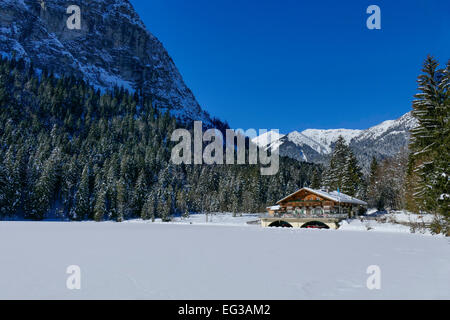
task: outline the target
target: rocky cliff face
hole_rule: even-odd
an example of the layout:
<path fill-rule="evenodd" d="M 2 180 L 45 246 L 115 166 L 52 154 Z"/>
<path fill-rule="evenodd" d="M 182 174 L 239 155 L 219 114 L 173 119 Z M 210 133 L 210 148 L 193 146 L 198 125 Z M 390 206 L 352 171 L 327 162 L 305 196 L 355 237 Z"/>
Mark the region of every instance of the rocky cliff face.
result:
<path fill-rule="evenodd" d="M 190 89 L 186 86 L 174 63 L 159 40 L 148 31 L 128 0 L 100 0 L 78 1 L 52 0 L 0 0 L 0 53 L 4 56 L 21 57 L 33 63 L 36 68 L 41 69 L 47 68 L 57 74 L 71 74 L 83 78 L 100 89 L 106 89 L 117 86 L 132 90 L 141 89 L 152 95 L 156 106 L 170 109 L 172 114 L 185 121 L 200 120 L 211 126 L 210 116 L 201 109 Z M 70 16 L 67 12 L 67 8 L 74 4 L 81 7 L 81 29 L 70 30 L 67 26 L 67 21 Z"/>

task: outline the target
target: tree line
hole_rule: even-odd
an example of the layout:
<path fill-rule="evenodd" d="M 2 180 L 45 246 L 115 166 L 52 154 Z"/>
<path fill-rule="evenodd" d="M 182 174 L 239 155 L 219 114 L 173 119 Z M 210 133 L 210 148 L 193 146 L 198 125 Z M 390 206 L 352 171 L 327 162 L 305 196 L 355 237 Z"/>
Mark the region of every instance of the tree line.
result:
<path fill-rule="evenodd" d="M 320 174 L 323 169 L 318 165 L 298 162 L 287 158 L 280 159 L 280 171 L 276 176 L 262 177 L 258 165 L 173 165 L 170 160 L 173 144 L 170 140 L 171 133 L 177 128 L 192 129 L 192 124 L 182 123 L 170 114 L 170 106 L 164 109 L 153 107 L 151 97 L 139 91 L 130 93 L 120 88 L 115 88 L 109 92 L 101 92 L 82 80 L 69 76 L 56 76 L 44 70 L 36 70 L 22 60 L 0 59 L 0 219 L 18 218 L 39 220 L 49 218 L 74 220 L 119 221 L 136 218 L 169 220 L 171 216 L 199 212 L 261 212 L 284 196 L 305 185 L 310 185 L 313 173 Z M 215 119 L 222 130 L 228 126 Z"/>

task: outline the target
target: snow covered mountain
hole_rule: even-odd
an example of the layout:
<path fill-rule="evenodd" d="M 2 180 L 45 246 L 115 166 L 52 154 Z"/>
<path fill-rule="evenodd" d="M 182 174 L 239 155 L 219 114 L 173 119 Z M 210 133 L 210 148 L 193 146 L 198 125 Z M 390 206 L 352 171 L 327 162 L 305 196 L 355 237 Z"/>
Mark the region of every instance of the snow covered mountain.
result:
<path fill-rule="evenodd" d="M 274 135 L 271 131 L 265 134 L 257 137 L 252 140 L 255 144 L 276 150 L 279 150 L 280 154 L 301 161 L 306 161 L 318 163 L 326 163 L 331 155 L 334 145 L 340 135 L 343 137 L 353 150 L 360 163 L 364 169 L 368 168 L 372 156 L 382 159 L 394 155 L 409 144 L 410 130 L 416 126 L 417 122 L 410 112 L 398 119 L 386 121 L 378 125 L 366 130 L 335 129 L 327 130 L 309 129 L 302 132 L 295 131 L 286 135 L 280 134 Z M 269 145 L 267 141 L 271 142 Z"/>
<path fill-rule="evenodd" d="M 325 150 L 321 153 L 332 153 L 332 146 L 338 139 L 341 135 L 347 143 L 350 143 L 352 139 L 358 136 L 363 132 L 362 130 L 340 129 L 321 130 L 315 129 L 309 129 L 301 132 L 306 136 L 313 140 L 317 141 L 322 145 Z"/>
<path fill-rule="evenodd" d="M 91 0 L 87 1 L 41 0 L 0 0 L 0 54 L 10 57 L 23 58 L 32 63 L 38 69 L 46 68 L 58 75 L 74 75 L 83 78 L 91 84 L 101 89 L 107 89 L 117 86 L 132 90 L 140 89 L 152 95 L 156 106 L 168 109 L 181 120 L 202 120 L 207 126 L 211 125 L 211 117 L 202 110 L 191 91 L 186 85 L 173 61 L 159 40 L 148 31 L 128 0 Z M 71 14 L 67 14 L 67 7 L 75 3 L 81 7 L 81 29 L 70 30 L 67 26 L 67 21 Z"/>
<path fill-rule="evenodd" d="M 418 125 L 417 120 L 412 116 L 411 111 L 397 120 L 389 120 L 366 130 L 350 141 L 350 145 L 359 161 L 363 166 L 363 168 L 368 169 L 371 158 L 374 156 L 379 159 L 387 158 L 396 154 L 402 149 L 408 146 L 410 135 L 410 131 Z"/>

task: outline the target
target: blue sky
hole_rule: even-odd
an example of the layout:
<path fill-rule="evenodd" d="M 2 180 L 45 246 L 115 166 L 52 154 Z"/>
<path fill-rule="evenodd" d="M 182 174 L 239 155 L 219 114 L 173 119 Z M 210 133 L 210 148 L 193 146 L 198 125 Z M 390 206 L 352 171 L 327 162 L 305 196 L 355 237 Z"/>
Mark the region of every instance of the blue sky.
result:
<path fill-rule="evenodd" d="M 433 54 L 444 64 L 450 57 L 450 0 L 402 0 L 374 1 L 330 0 L 324 1 L 272 0 L 130 0 L 150 31 L 161 40 L 203 108 L 211 114 L 229 122 L 232 128 L 278 129 L 282 132 L 312 128 L 339 128 L 364 129 L 388 119 L 396 119 L 410 110 L 412 97 L 416 91 L 416 79 L 427 54 Z M 381 8 L 382 30 L 368 30 L 366 8 L 373 3 Z"/>

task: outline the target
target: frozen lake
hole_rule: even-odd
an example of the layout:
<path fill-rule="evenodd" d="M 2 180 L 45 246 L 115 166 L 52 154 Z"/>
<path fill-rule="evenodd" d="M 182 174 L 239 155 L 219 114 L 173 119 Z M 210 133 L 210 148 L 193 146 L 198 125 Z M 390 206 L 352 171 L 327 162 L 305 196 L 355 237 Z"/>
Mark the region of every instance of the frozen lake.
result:
<path fill-rule="evenodd" d="M 450 299 L 450 244 L 447 238 L 412 234 L 335 230 L 262 229 L 256 226 L 141 223 L 0 222 L 0 299 L 348 299 Z M 81 268 L 81 290 L 68 290 L 66 268 L 75 264 Z M 367 268 L 372 265 L 380 266 L 381 290 L 369 290 L 366 285 Z"/>

